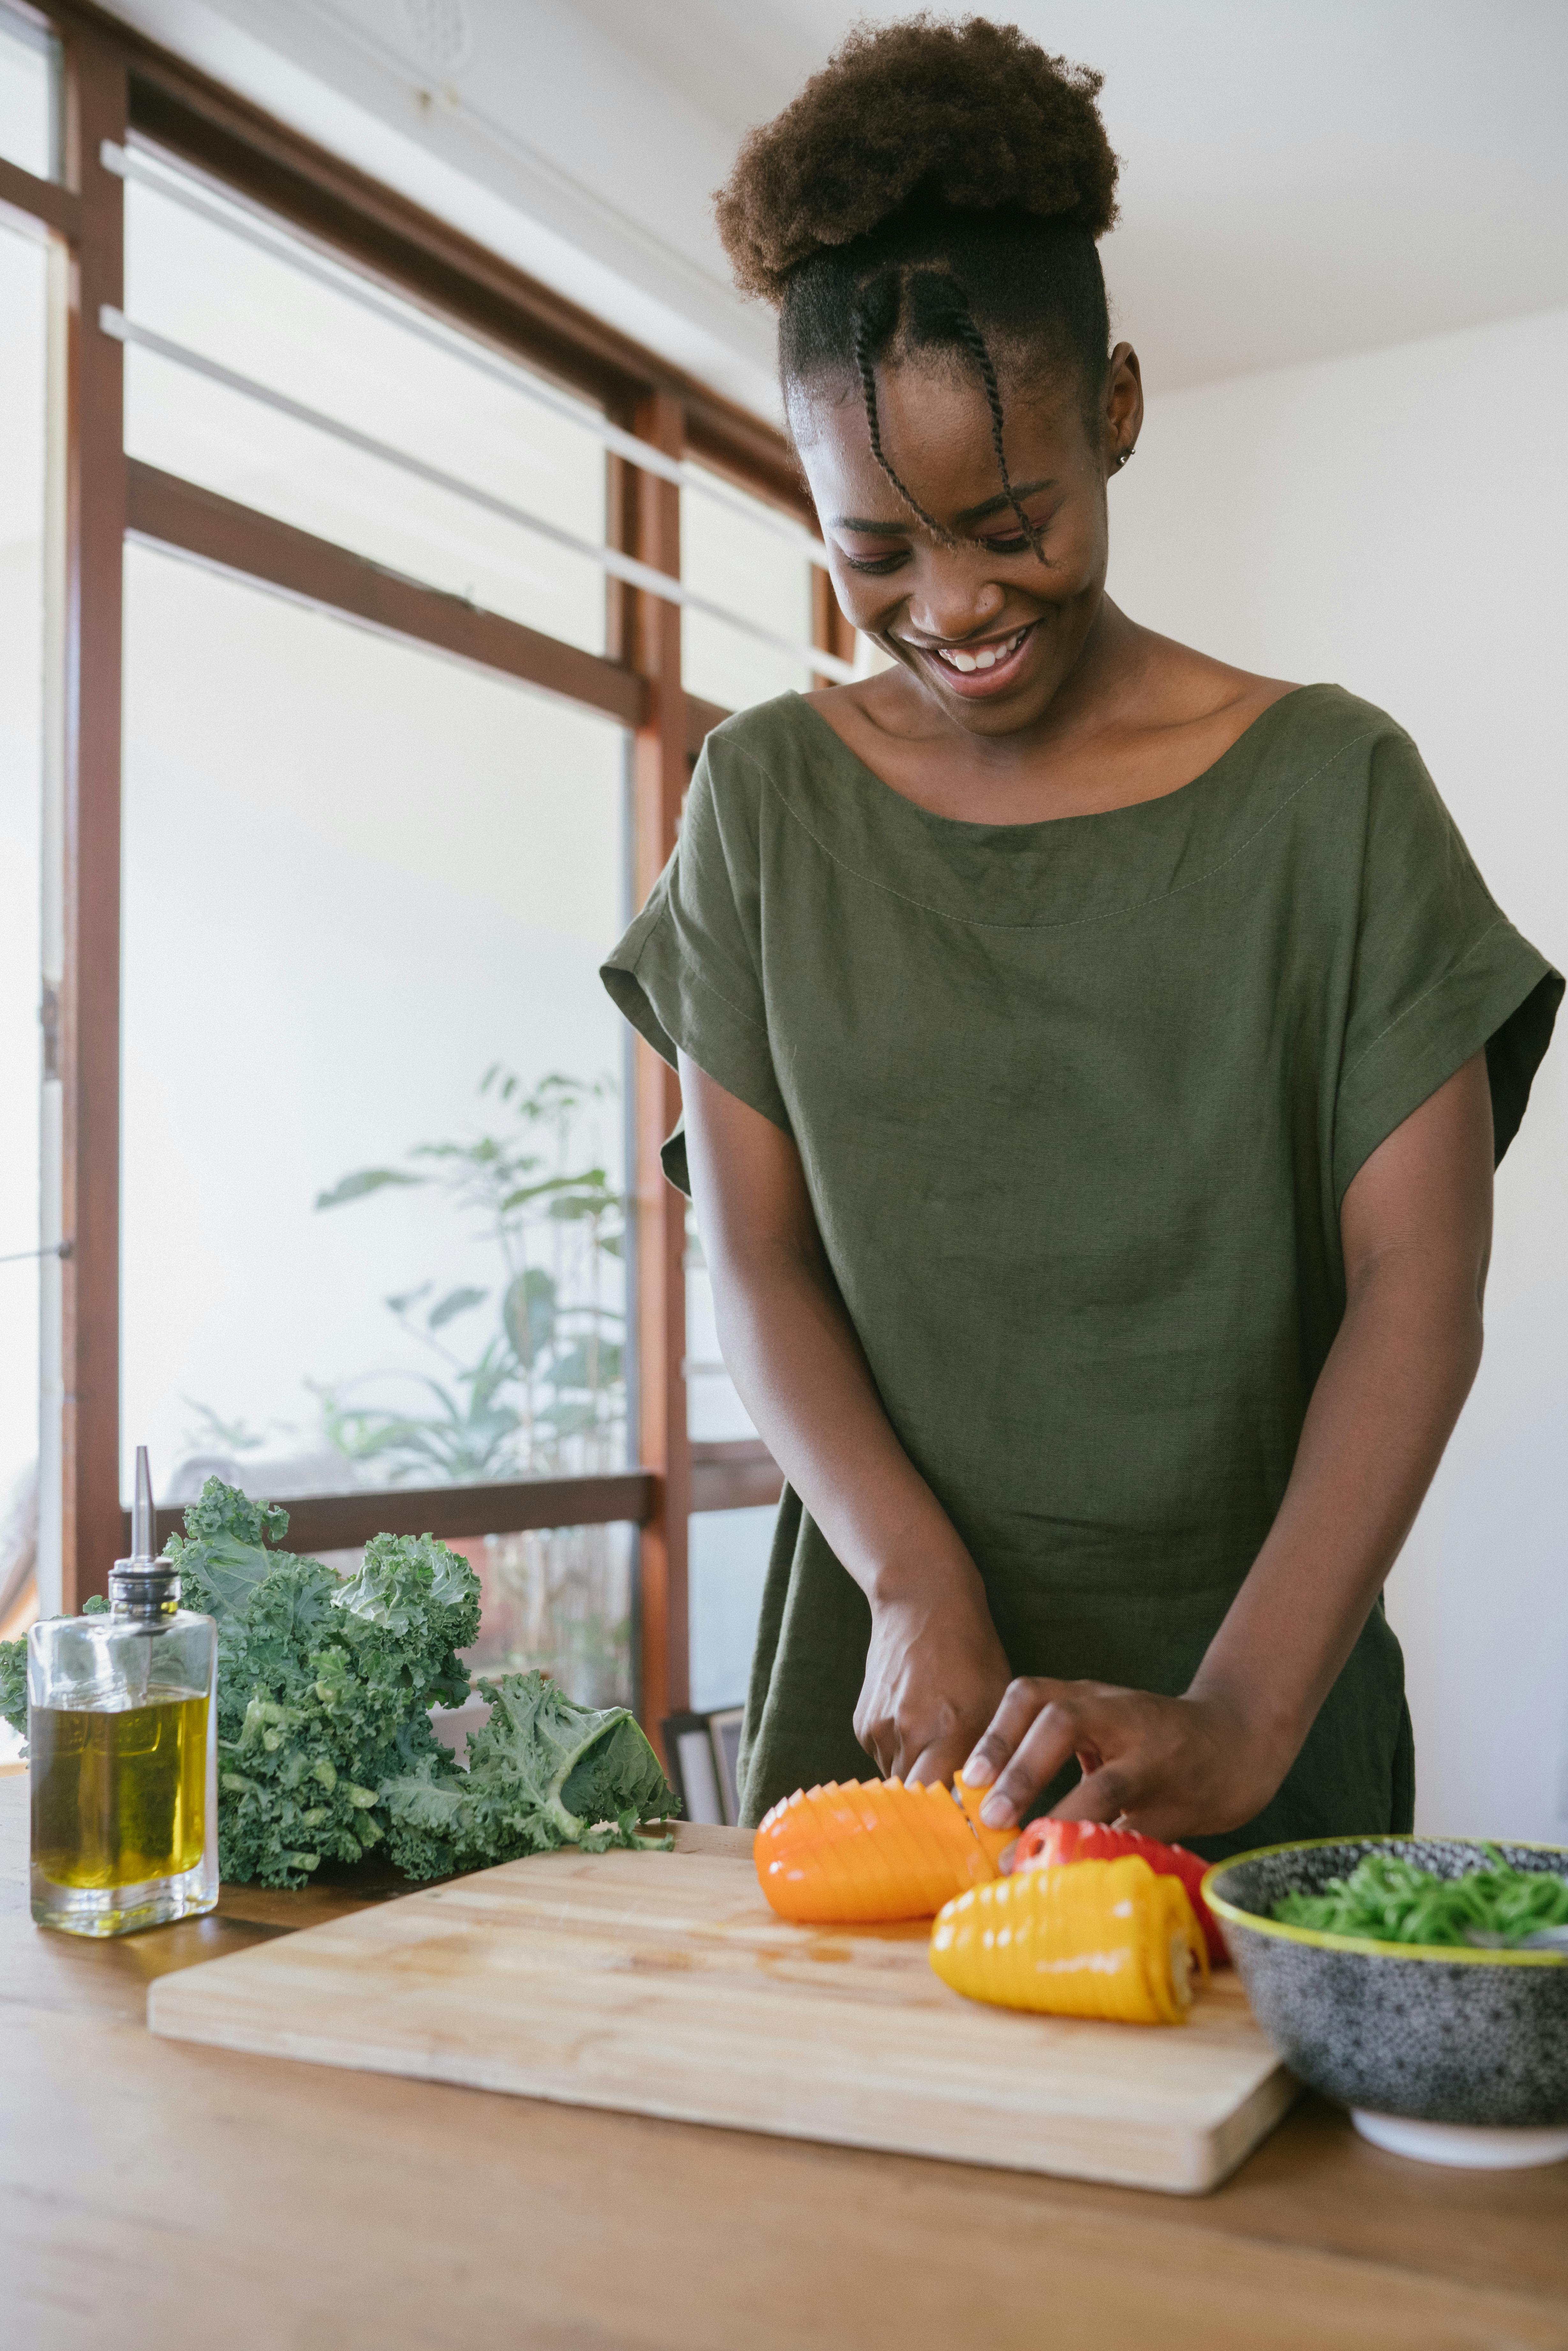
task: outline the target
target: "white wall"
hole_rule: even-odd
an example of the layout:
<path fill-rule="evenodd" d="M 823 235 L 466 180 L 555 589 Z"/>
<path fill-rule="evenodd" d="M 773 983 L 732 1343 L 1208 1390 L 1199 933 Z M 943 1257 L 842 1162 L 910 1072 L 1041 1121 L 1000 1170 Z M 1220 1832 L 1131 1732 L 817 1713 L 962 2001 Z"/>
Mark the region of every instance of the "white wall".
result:
<path fill-rule="evenodd" d="M 1560 383 L 1568 368 L 1568 310 L 1152 398 L 1137 463 L 1113 488 L 1112 592 L 1134 618 L 1249 668 L 1301 680 L 1333 680 L 1390 710 L 1416 738 L 1494 894 L 1516 925 L 1561 967 L 1568 964 L 1568 740 L 1564 722 L 1568 452 L 1558 422 Z M 1500 1178 L 1486 1363 L 1427 1504 L 1389 1587 L 1390 1613 L 1406 1647 L 1418 1749 L 1418 1821 L 1428 1829 L 1562 1839 L 1568 1815 L 1568 1553 L 1561 1477 L 1568 1405 L 1568 1035 L 1560 1034 Z"/>
<path fill-rule="evenodd" d="M 1194 383 L 1492 319 L 1568 299 L 1568 143 L 1561 136 L 1561 97 L 1568 69 L 1568 11 L 1550 1 L 1380 0 L 1009 0 L 1004 15 L 1048 47 L 1103 71 L 1105 127 L 1123 164 L 1120 224 L 1104 248 L 1109 282 L 1166 381 Z M 786 105 L 855 24 L 909 16 L 906 0 L 110 0 L 112 10 L 241 93 L 747 405 L 775 413 L 771 322 L 764 307 L 737 300 L 710 215 L 709 193 L 727 176 L 740 134 Z"/>

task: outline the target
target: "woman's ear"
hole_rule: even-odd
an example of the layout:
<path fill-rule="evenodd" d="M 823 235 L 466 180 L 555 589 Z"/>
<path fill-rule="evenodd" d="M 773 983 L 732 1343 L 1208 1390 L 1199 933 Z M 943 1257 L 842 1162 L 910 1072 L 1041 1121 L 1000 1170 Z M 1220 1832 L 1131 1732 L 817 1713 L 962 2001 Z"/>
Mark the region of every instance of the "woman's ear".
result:
<path fill-rule="evenodd" d="M 1112 353 L 1107 376 L 1104 412 L 1104 459 L 1107 475 L 1117 471 L 1134 452 L 1144 420 L 1144 400 L 1140 363 L 1135 351 L 1128 342 L 1118 343 Z"/>

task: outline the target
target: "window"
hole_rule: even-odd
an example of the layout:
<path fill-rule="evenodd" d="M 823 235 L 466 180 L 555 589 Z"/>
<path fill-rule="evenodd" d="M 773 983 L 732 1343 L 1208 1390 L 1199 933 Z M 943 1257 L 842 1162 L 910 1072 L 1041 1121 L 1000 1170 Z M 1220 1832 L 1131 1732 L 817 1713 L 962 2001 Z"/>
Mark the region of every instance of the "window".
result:
<path fill-rule="evenodd" d="M 770 1505 L 695 1514 L 689 1524 L 690 1697 L 693 1708 L 704 1713 L 744 1703 L 778 1510 Z"/>
<path fill-rule="evenodd" d="M 572 546 L 602 547 L 606 510 L 602 421 L 591 408 L 327 256 L 279 223 L 137 146 L 131 153 L 126 193 L 127 449 L 133 456 L 591 653 L 604 649 L 606 601 L 601 567 Z"/>
<path fill-rule="evenodd" d="M 703 1713 L 744 1703 L 777 1510 L 769 1505 L 696 1511 L 689 1521 L 688 1593 L 691 1705 Z M 716 1334 L 711 1284 L 694 1215 L 689 1216 L 686 1279 L 686 1388 L 689 1437 L 697 1448 L 733 1447 L 741 1440 L 756 1438 L 756 1429 L 724 1365 Z"/>
<path fill-rule="evenodd" d="M 779 437 L 406 202 L 275 122 L 262 130 L 98 11 L 54 42 L 55 0 L 0 0 L 0 148 L 6 204 L 47 243 L 0 242 L 0 1082 L 19 1111 L 0 1144 L 0 1315 L 45 1343 L 0 1349 L 0 1489 L 43 1451 L 37 1579 L 46 1606 L 78 1606 L 121 1549 L 131 1448 L 150 1444 L 164 1503 L 188 1498 L 209 1471 L 292 1504 L 292 1539 L 343 1564 L 378 1527 L 418 1522 L 467 1549 L 486 1585 L 481 1667 L 544 1662 L 583 1698 L 632 1695 L 652 1728 L 685 1703 L 690 1661 L 705 1699 L 738 1698 L 777 1477 L 718 1362 L 700 1265 L 692 1270 L 691 1381 L 661 1361 L 627 1442 L 632 1328 L 672 1338 L 683 1204 L 659 1182 L 652 1075 L 597 983 L 598 960 L 674 848 L 692 729 L 726 709 L 851 669 Z M 125 214 L 58 184 L 68 116 L 125 184 Z M 69 258 L 78 286 L 125 284 L 69 340 L 45 332 Z M 691 709 L 659 687 L 673 631 L 648 626 L 647 598 L 682 609 Z M 58 1077 L 39 1086 L 39 970 L 66 1004 Z M 72 371 L 58 455 L 43 445 L 45 347 Z M 686 1556 L 695 1528 L 698 1627 L 688 1650 Z M 635 1316 L 622 1225 L 636 1190 Z M 11 1603 L 13 1547 L 0 1553 L 0 1631 Z"/>
<path fill-rule="evenodd" d="M 58 173 L 58 44 L 44 26 L 0 2 L 0 156 L 39 178 L 51 179 Z"/>
<path fill-rule="evenodd" d="M 625 1458 L 622 1024 L 597 978 L 598 961 L 624 919 L 624 733 L 604 716 L 134 545 L 126 573 L 122 1478 L 144 1441 L 169 1499 L 187 1499 L 214 1469 L 256 1492 L 291 1495 L 619 1469 Z"/>
<path fill-rule="evenodd" d="M 30 1616 L 38 1499 L 40 1310 L 46 1261 L 40 1258 L 41 1027 L 46 617 L 47 399 L 49 255 L 43 241 L 0 227 L 0 314 L 6 339 L 5 364 L 0 367 L 0 1638 L 16 1637 Z M 0 36 L 0 89 L 5 89 L 6 54 Z"/>
<path fill-rule="evenodd" d="M 569 1697 L 599 1708 L 632 1702 L 632 1601 L 636 1529 L 627 1524 L 604 1524 L 499 1535 L 458 1544 L 479 1575 L 483 1590 L 480 1640 L 466 1659 L 475 1672 L 491 1676 L 538 1667 L 547 1669 Z"/>
<path fill-rule="evenodd" d="M 738 708 L 791 689 L 804 691 L 813 684 L 813 564 L 809 534 L 775 507 L 737 489 L 708 468 L 688 465 L 682 509 L 682 571 L 689 589 L 732 616 L 728 621 L 699 607 L 686 610 L 684 623 L 684 676 L 687 691 L 727 708 Z"/>

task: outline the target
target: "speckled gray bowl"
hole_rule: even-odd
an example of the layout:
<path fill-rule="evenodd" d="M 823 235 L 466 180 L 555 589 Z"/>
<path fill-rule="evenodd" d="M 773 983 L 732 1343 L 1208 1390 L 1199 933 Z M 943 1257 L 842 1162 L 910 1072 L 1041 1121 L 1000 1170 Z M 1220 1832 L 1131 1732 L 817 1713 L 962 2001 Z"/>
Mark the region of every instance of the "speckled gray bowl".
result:
<path fill-rule="evenodd" d="M 1479 1841 L 1417 1837 L 1364 1837 L 1280 1845 L 1235 1857 L 1209 1871 L 1203 1886 L 1262 2029 L 1302 2083 L 1357 2110 L 1437 2124 L 1539 2131 L 1568 2127 L 1568 1959 L 1549 1953 L 1390 1944 L 1287 1926 L 1271 1917 L 1274 1902 L 1291 1891 L 1320 1892 L 1330 1878 L 1347 1876 L 1370 1850 L 1383 1850 L 1449 1878 L 1488 1864 L 1488 1849 Z M 1517 1868 L 1568 1876 L 1568 1849 L 1497 1842 L 1495 1850 Z"/>

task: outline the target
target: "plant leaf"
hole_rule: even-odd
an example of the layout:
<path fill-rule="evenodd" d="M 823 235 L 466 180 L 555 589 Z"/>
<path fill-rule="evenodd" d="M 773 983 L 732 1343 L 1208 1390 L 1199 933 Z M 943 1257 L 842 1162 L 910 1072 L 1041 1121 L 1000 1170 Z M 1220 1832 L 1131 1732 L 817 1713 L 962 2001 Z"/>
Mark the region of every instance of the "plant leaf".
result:
<path fill-rule="evenodd" d="M 526 1368 L 532 1367 L 540 1351 L 552 1342 L 557 1311 L 556 1284 L 543 1269 L 530 1267 L 516 1277 L 507 1289 L 502 1305 L 503 1326 L 517 1362 Z"/>
<path fill-rule="evenodd" d="M 319 1210 L 342 1205 L 390 1186 L 404 1187 L 421 1186 L 428 1182 L 427 1177 L 386 1168 L 371 1168 L 355 1172 L 341 1178 L 336 1186 L 318 1195 L 314 1206 Z"/>
<path fill-rule="evenodd" d="M 390 1310 L 400 1316 L 403 1314 L 430 1290 L 434 1284 L 427 1280 L 410 1291 L 389 1296 L 385 1301 Z"/>
<path fill-rule="evenodd" d="M 431 1310 L 427 1317 L 427 1327 L 433 1331 L 440 1329 L 457 1316 L 484 1301 L 489 1293 L 486 1289 L 464 1286 L 452 1290 Z"/>
<path fill-rule="evenodd" d="M 570 1176 L 556 1176 L 512 1191 L 500 1201 L 501 1212 L 507 1213 L 533 1200 L 574 1190 L 580 1185 L 582 1178 Z"/>

